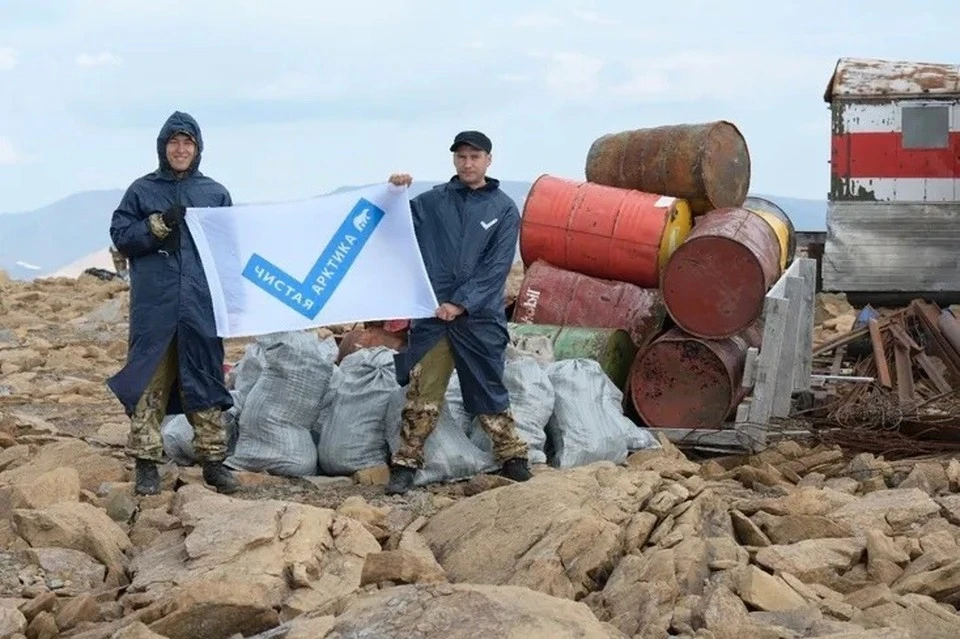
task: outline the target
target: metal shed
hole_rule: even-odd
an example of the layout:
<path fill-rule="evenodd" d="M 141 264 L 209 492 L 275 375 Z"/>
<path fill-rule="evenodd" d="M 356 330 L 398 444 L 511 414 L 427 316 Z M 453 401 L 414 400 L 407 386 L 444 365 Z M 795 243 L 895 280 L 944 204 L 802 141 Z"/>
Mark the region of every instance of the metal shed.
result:
<path fill-rule="evenodd" d="M 960 293 L 960 66 L 954 65 L 853 58 L 841 58 L 823 95 L 832 113 L 831 180 L 827 216 L 827 234 L 822 265 L 823 289 L 830 291 L 877 293 Z"/>

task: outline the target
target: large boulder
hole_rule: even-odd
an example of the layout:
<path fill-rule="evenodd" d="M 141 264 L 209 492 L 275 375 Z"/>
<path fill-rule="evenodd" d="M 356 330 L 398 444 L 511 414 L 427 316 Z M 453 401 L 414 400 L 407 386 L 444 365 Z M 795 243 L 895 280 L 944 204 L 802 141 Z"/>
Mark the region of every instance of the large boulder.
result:
<path fill-rule="evenodd" d="M 332 629 L 323 639 L 343 639 L 359 637 L 375 637 L 379 639 L 475 639 L 479 637 L 514 637 L 526 639 L 627 639 L 618 630 L 597 620 L 586 605 L 551 596 L 522 587 L 463 584 L 415 585 L 392 588 L 356 599 L 337 617 Z"/>
<path fill-rule="evenodd" d="M 184 529 L 162 532 L 133 562 L 136 575 L 129 589 L 130 593 L 152 593 L 152 601 L 174 589 L 199 581 L 259 584 L 265 606 L 279 608 L 287 619 L 314 609 L 358 589 L 366 555 L 380 551 L 380 545 L 361 523 L 339 515 L 332 510 L 276 500 L 251 501 L 219 495 L 197 485 L 188 485 L 178 491 L 172 512 L 181 518 Z"/>
<path fill-rule="evenodd" d="M 434 516 L 420 532 L 451 580 L 457 582 L 525 586 L 555 596 L 577 599 L 600 587 L 624 552 L 622 530 L 643 509 L 662 481 L 656 472 L 634 472 L 606 461 L 566 471 L 543 473 L 526 482 L 494 489 L 460 501 Z"/>

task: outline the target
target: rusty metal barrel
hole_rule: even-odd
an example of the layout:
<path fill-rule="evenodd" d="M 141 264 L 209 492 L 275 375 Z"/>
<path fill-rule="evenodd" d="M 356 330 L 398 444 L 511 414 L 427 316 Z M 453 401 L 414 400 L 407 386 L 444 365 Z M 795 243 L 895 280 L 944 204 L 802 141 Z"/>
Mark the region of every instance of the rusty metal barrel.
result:
<path fill-rule="evenodd" d="M 384 346 L 394 350 L 398 350 L 405 346 L 407 341 L 405 333 L 392 332 L 377 326 L 372 326 L 361 329 L 354 329 L 344 334 L 339 342 L 336 363 L 338 364 L 348 355 L 359 350 L 380 346 Z"/>
<path fill-rule="evenodd" d="M 523 324 L 547 324 L 593 328 L 619 328 L 627 331 L 636 345 L 642 346 L 661 330 L 666 313 L 659 290 L 642 288 L 632 284 L 595 278 L 556 267 L 542 260 L 537 260 L 527 270 L 519 291 L 512 318 L 513 322 Z"/>
<path fill-rule="evenodd" d="M 580 359 L 590 359 L 598 362 L 601 368 L 619 389 L 623 390 L 626 385 L 630 369 L 637 352 L 637 348 L 627 331 L 619 329 L 600 328 L 568 327 L 553 325 L 509 323 L 508 328 L 512 338 L 524 336 L 546 336 L 551 342 L 555 360 Z"/>
<path fill-rule="evenodd" d="M 520 234 L 521 257 L 526 268 L 539 258 L 561 268 L 593 277 L 631 283 L 644 288 L 657 288 L 662 268 L 673 251 L 684 239 L 692 227 L 692 215 L 686 201 L 672 197 L 542 175 L 532 185 L 524 205 Z"/>
<path fill-rule="evenodd" d="M 748 192 L 751 174 L 750 154 L 745 139 L 737 127 L 729 121 L 715 121 L 707 123 L 670 125 L 607 134 L 595 140 L 588 151 L 585 169 L 586 179 L 594 183 L 674 196 L 688 200 L 694 215 L 701 215 L 715 208 L 741 207 Z"/>
<path fill-rule="evenodd" d="M 664 428 L 716 429 L 721 427 L 749 391 L 741 385 L 744 364 L 748 347 L 759 347 L 762 339 L 762 323 L 758 321 L 735 336 L 720 340 L 706 340 L 689 335 L 675 327 L 662 334 L 638 354 L 631 369 L 629 384 L 629 395 L 638 414 L 649 427 Z"/>
<path fill-rule="evenodd" d="M 686 332 L 700 338 L 719 339 L 732 336 L 749 326 L 762 315 L 766 293 L 780 276 L 780 241 L 770 224 L 762 217 L 747 209 L 732 208 L 717 210 L 699 218 L 693 230 L 672 255 L 663 272 L 660 286 L 667 312 L 676 324 Z"/>
<path fill-rule="evenodd" d="M 780 265 L 781 271 L 785 270 L 792 262 L 795 257 L 796 249 L 796 231 L 792 221 L 783 209 L 770 200 L 757 196 L 747 196 L 742 207 L 755 213 L 764 219 L 771 227 L 777 236 L 780 247 Z"/>

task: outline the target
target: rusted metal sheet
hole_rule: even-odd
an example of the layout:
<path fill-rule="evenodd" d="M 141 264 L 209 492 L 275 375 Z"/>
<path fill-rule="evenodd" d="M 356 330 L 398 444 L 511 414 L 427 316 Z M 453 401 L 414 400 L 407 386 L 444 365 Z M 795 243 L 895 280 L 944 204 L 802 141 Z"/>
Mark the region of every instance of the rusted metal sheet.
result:
<path fill-rule="evenodd" d="M 923 202 L 948 202 L 960 200 L 960 161 L 956 152 L 960 145 L 960 99 L 943 99 L 932 101 L 922 98 L 865 102 L 838 102 L 831 105 L 834 116 L 831 146 L 831 200 Z"/>
<path fill-rule="evenodd" d="M 765 295 L 781 274 L 779 266 L 780 244 L 771 226 L 760 216 L 750 210 L 733 208 L 714 211 L 701 218 L 691 233 L 671 257 L 663 273 L 661 289 L 668 313 L 677 325 L 694 336 L 710 339 L 731 337 L 749 326 L 763 313 Z"/>
<path fill-rule="evenodd" d="M 828 83 L 823 99 L 829 103 L 838 98 L 871 98 L 913 96 L 960 96 L 960 66 L 953 64 L 918 62 L 860 58 L 840 58 Z"/>
<path fill-rule="evenodd" d="M 621 329 L 601 328 L 567 327 L 554 325 L 509 323 L 508 327 L 511 337 L 530 336 L 545 336 L 551 341 L 555 361 L 584 358 L 597 361 L 601 368 L 618 388 L 623 390 L 626 384 L 630 368 L 638 349 L 627 332 Z"/>
<path fill-rule="evenodd" d="M 762 340 L 763 323 L 759 320 L 733 337 L 720 340 L 699 339 L 674 327 L 656 339 L 638 355 L 631 370 L 629 383 L 630 397 L 638 414 L 648 426 L 662 428 L 714 429 L 721 427 L 748 392 L 741 384 L 747 348 L 759 346 Z"/>
<path fill-rule="evenodd" d="M 960 203 L 920 204 L 885 202 L 830 202 L 827 211 L 827 234 L 822 262 L 823 290 L 847 292 L 895 292 L 912 293 L 935 292 L 960 292 L 960 271 L 957 267 L 957 248 L 960 244 Z"/>
<path fill-rule="evenodd" d="M 512 318 L 513 322 L 531 324 L 550 324 L 568 326 L 624 329 L 629 333 L 635 344 L 642 346 L 661 330 L 665 314 L 662 297 L 658 289 L 646 289 L 627 283 L 594 278 L 556 267 L 538 259 L 526 272 L 517 300 Z"/>
<path fill-rule="evenodd" d="M 742 134 L 734 124 L 725 120 L 705 123 L 672 125 L 626 131 L 604 135 L 594 141 L 588 152 L 585 169 L 586 179 L 594 183 L 673 196 L 688 200 L 695 215 L 703 214 L 713 209 L 740 206 L 748 193 L 751 174 L 751 165 L 748 147 Z"/>
<path fill-rule="evenodd" d="M 524 205 L 519 241 L 522 260 L 527 267 L 540 258 L 561 268 L 600 278 L 631 283 L 644 288 L 652 288 L 658 285 L 660 273 L 667 259 L 690 231 L 692 224 L 690 208 L 684 200 L 666 196 L 543 175 L 533 183 Z"/>

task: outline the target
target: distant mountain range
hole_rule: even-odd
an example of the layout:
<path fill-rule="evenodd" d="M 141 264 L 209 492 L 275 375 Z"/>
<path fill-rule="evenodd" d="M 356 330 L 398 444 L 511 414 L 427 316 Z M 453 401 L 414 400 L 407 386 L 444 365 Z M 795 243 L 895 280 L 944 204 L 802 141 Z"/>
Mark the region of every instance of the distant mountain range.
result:
<path fill-rule="evenodd" d="M 109 246 L 111 241 L 108 232 L 111 216 L 123 194 L 123 190 L 115 189 L 76 193 L 51 204 L 30 212 L 0 214 L 0 266 L 12 279 L 29 279 L 53 273 Z M 826 201 L 757 194 L 776 203 L 787 212 L 797 229 L 801 231 L 825 231 Z M 516 181 L 502 181 L 501 188 L 516 201 L 521 211 L 531 183 Z M 418 181 L 411 186 L 411 194 L 416 195 L 432 187 L 438 182 Z M 333 192 L 353 191 L 364 186 L 343 186 Z"/>

